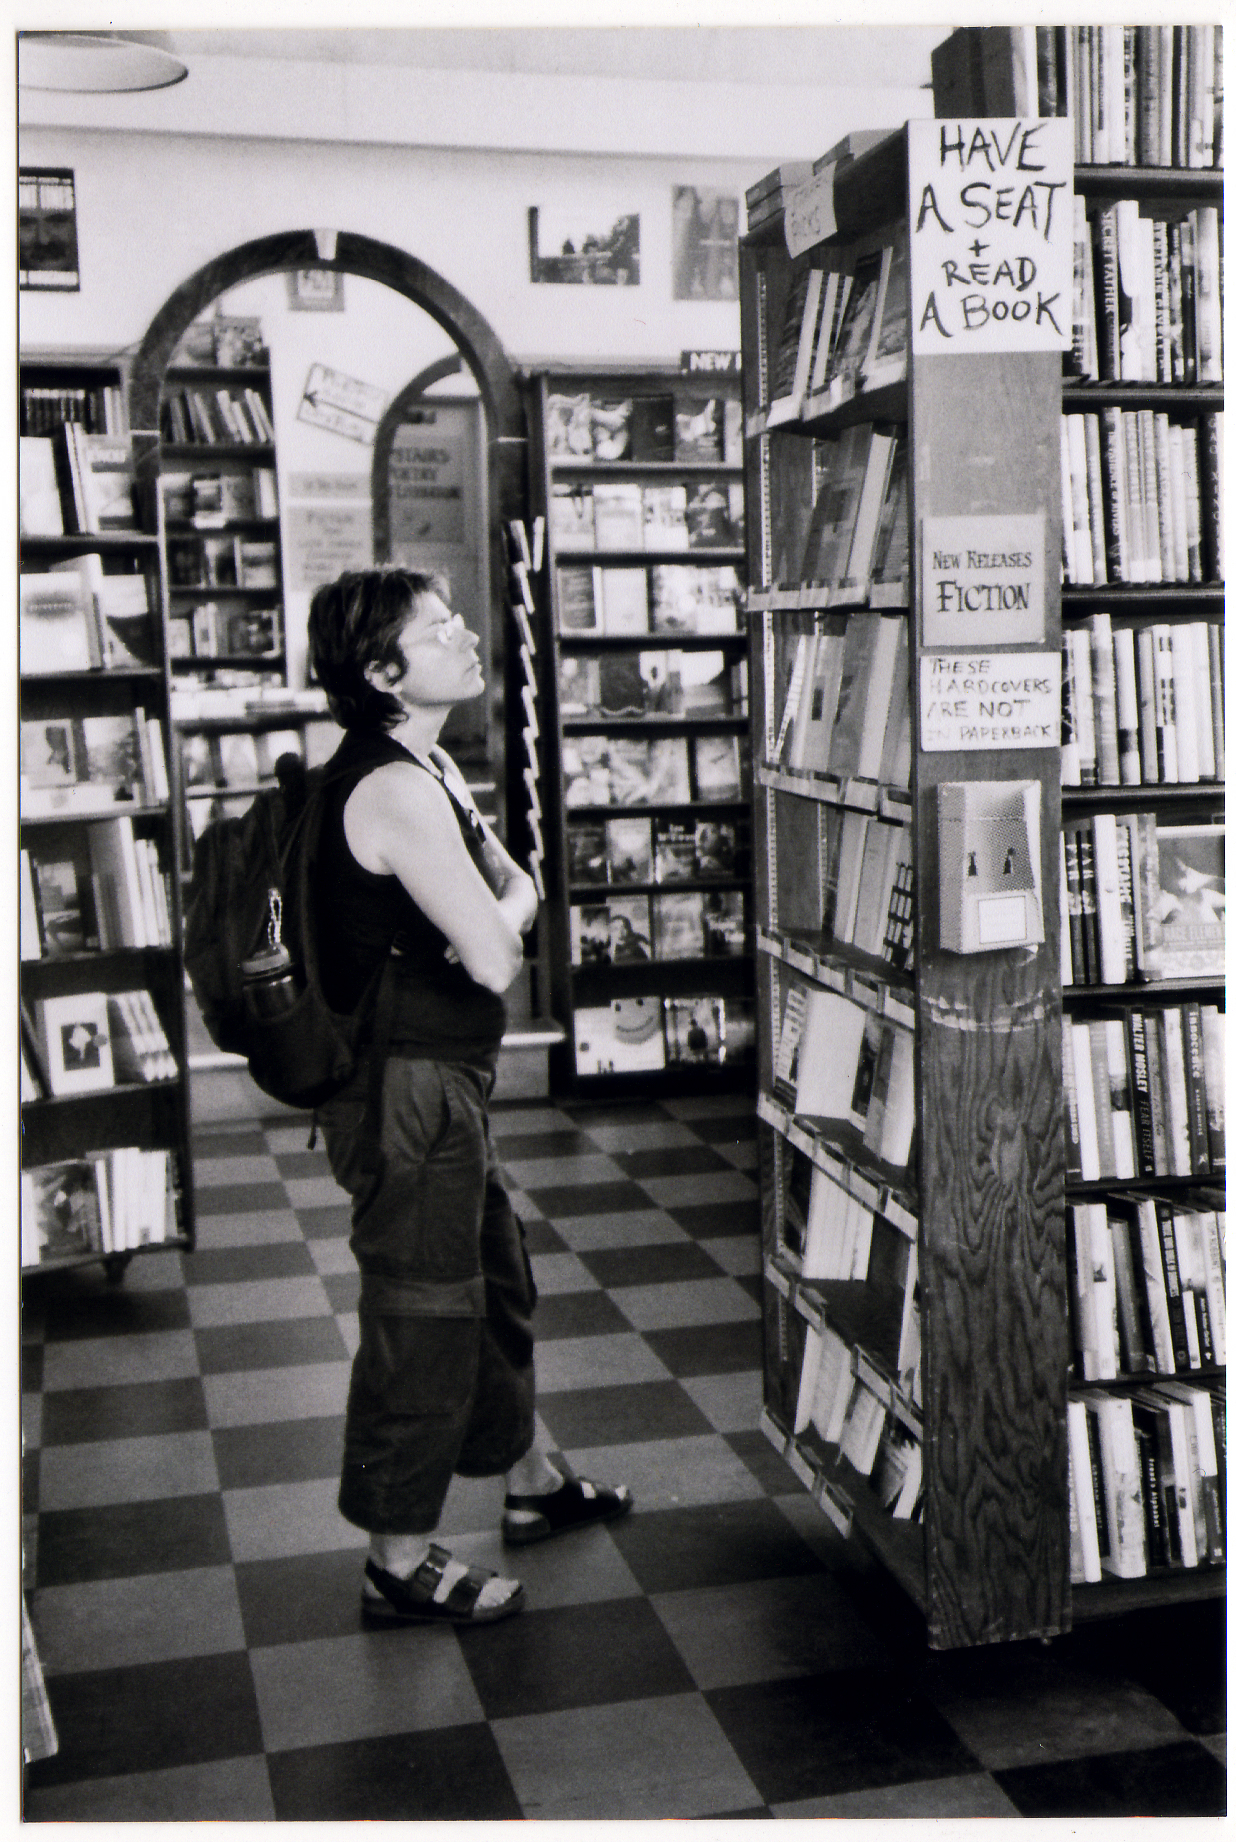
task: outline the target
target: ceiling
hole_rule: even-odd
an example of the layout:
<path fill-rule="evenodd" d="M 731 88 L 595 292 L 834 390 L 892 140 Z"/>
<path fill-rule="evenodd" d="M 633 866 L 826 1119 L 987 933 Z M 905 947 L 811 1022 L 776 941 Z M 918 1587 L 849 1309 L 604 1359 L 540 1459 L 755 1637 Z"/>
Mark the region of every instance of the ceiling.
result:
<path fill-rule="evenodd" d="M 598 76 L 804 87 L 912 88 L 930 83 L 930 51 L 950 30 L 942 26 L 654 27 L 587 27 L 203 29 L 125 33 L 129 37 L 163 45 L 192 66 L 194 56 L 304 60 L 336 64 L 486 71 L 559 76 Z"/>

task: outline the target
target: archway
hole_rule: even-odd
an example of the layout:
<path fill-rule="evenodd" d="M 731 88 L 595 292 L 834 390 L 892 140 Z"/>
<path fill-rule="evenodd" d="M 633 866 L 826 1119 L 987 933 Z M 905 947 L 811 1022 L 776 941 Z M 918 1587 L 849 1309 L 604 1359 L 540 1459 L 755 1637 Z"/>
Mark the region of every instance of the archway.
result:
<path fill-rule="evenodd" d="M 384 284 L 430 316 L 444 330 L 475 377 L 485 414 L 489 486 L 490 628 L 495 688 L 506 685 L 505 598 L 510 563 L 505 530 L 509 520 L 525 517 L 527 440 L 523 400 L 513 369 L 493 328 L 451 283 L 419 259 L 398 248 L 357 233 L 305 229 L 254 239 L 213 259 L 188 278 L 169 296 L 149 325 L 134 360 L 129 382 L 129 419 L 139 476 L 154 478 L 159 466 L 159 403 L 164 376 L 183 334 L 218 296 L 260 276 L 301 268 L 330 269 Z M 502 770 L 506 776 L 506 698 L 499 693 L 492 706 L 495 736 L 502 738 Z"/>

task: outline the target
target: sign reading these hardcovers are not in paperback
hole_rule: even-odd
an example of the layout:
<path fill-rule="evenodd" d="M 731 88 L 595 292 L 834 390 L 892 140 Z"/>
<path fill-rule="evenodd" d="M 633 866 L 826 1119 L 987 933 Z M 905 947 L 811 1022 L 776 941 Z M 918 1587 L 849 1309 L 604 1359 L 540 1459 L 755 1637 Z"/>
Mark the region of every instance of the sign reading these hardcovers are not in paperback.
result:
<path fill-rule="evenodd" d="M 1071 341 L 1073 240 L 1072 190 L 1073 130 L 1069 118 L 1009 119 L 919 120 L 908 123 L 911 266 L 912 348 L 916 355 L 1068 349 Z"/>
<path fill-rule="evenodd" d="M 920 659 L 920 743 L 925 752 L 1056 749 L 1060 743 L 1061 660 L 1058 652 L 1040 652 L 945 654 L 923 655 Z"/>

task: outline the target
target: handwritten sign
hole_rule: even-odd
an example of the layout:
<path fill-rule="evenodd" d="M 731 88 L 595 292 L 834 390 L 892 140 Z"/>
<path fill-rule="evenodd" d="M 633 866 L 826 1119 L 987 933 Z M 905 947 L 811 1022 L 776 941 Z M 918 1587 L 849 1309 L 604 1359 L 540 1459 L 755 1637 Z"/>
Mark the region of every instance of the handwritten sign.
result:
<path fill-rule="evenodd" d="M 791 257 L 795 257 L 834 234 L 837 228 L 834 205 L 834 186 L 835 166 L 829 165 L 789 193 L 786 200 L 784 216 L 784 231 L 786 246 Z"/>
<path fill-rule="evenodd" d="M 1042 652 L 958 655 L 954 653 L 925 655 L 920 658 L 920 733 L 922 749 L 932 752 L 1054 748 L 1060 745 L 1061 660 L 1058 652 Z"/>
<path fill-rule="evenodd" d="M 1072 199 L 1072 127 L 1068 118 L 1010 119 L 918 120 L 908 123 L 911 260 L 912 349 L 916 354 L 1067 350 L 1071 341 L 1073 234 Z"/>
<path fill-rule="evenodd" d="M 922 521 L 923 646 L 967 649 L 1042 643 L 1045 632 L 1045 519 L 1041 513 L 924 517 Z"/>
<path fill-rule="evenodd" d="M 287 495 L 289 499 L 325 499 L 332 500 L 346 498 L 369 499 L 371 488 L 370 473 L 303 472 L 291 471 L 287 479 Z"/>
<path fill-rule="evenodd" d="M 327 429 L 362 444 L 371 444 L 388 400 L 386 393 L 324 365 L 314 363 L 309 370 L 296 419 Z"/>
<path fill-rule="evenodd" d="M 338 577 L 345 570 L 369 569 L 373 563 L 372 523 L 368 506 L 353 504 L 289 505 L 284 520 L 285 539 L 290 563 L 291 588 L 310 591 Z"/>

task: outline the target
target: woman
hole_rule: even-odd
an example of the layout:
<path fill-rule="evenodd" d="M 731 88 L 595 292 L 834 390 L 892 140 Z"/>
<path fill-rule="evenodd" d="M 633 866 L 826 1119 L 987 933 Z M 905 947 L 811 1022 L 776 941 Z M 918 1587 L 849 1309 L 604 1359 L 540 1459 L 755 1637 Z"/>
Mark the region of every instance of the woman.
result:
<path fill-rule="evenodd" d="M 522 965 L 522 939 L 537 914 L 535 888 L 477 814 L 458 770 L 436 740 L 453 705 L 484 690 L 476 638 L 448 608 L 440 579 L 407 569 L 347 573 L 314 595 L 308 622 L 312 663 L 346 736 L 334 760 L 343 768 L 324 818 L 316 881 L 317 921 L 324 990 L 336 1009 L 354 1010 L 390 956 L 389 999 L 377 1021 L 367 1066 L 319 1114 L 333 1171 L 354 1203 L 351 1244 L 361 1270 L 360 1339 L 349 1390 L 339 1505 L 344 1517 L 371 1534 L 361 1604 L 377 1620 L 491 1622 L 521 1609 L 524 1589 L 515 1580 L 458 1562 L 432 1540 L 452 1476 L 506 1475 L 503 1539 L 518 1545 L 624 1515 L 631 1493 L 561 1476 L 536 1441 L 532 1319 L 535 1293 L 520 1226 L 511 1209 L 489 1137 L 486 1107 L 505 1024 L 504 993 Z"/>

